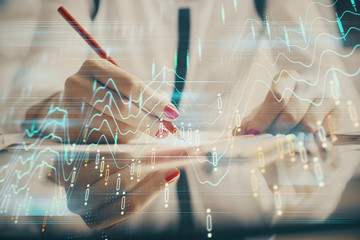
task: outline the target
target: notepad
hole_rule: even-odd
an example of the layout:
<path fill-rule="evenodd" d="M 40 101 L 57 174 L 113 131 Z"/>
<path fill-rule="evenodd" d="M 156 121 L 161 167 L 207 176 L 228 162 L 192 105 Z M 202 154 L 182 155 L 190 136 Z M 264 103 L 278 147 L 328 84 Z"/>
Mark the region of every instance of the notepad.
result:
<path fill-rule="evenodd" d="M 341 132 L 337 133 L 332 136 L 333 143 L 336 145 L 359 145 L 360 143 L 360 131 L 358 132 L 349 133 L 347 132 Z"/>

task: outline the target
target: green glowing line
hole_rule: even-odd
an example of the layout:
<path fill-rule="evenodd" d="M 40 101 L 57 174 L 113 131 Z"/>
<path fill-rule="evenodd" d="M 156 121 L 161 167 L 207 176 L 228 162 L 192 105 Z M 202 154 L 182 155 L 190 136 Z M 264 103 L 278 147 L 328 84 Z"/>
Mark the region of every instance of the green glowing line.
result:
<path fill-rule="evenodd" d="M 177 53 L 175 51 L 174 65 L 175 63 L 175 70 L 177 67 Z"/>
<path fill-rule="evenodd" d="M 225 24 L 225 13 L 224 6 L 225 5 L 221 4 L 221 8 L 222 18 L 222 22 L 224 26 Z"/>

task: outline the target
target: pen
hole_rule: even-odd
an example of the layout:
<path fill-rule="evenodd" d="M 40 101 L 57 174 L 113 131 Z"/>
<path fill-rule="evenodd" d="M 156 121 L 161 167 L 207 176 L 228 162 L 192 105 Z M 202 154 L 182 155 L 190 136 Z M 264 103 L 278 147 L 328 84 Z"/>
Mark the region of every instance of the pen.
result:
<path fill-rule="evenodd" d="M 75 19 L 63 6 L 62 6 L 58 8 L 58 11 L 63 17 L 74 29 L 88 44 L 98 55 L 100 57 L 107 60 L 116 66 L 119 67 L 115 61 L 110 57 L 92 37 Z M 179 130 L 172 122 L 164 121 L 163 122 L 164 127 L 168 130 L 173 134 L 179 131 Z"/>

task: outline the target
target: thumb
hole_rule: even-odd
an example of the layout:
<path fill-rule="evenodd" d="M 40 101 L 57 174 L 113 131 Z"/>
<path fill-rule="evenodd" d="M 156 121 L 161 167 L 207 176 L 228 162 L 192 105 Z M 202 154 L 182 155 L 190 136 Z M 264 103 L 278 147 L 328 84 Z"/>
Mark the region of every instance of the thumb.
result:
<path fill-rule="evenodd" d="M 102 229 L 106 228 L 109 230 L 111 229 L 120 222 L 139 212 L 143 211 L 160 193 L 166 184 L 173 185 L 179 179 L 180 171 L 176 168 L 171 168 L 173 169 L 161 170 L 149 174 L 129 191 L 119 198 L 115 198 L 115 200 L 110 200 L 95 212 L 89 211 L 88 212 L 85 220 L 91 229 Z"/>

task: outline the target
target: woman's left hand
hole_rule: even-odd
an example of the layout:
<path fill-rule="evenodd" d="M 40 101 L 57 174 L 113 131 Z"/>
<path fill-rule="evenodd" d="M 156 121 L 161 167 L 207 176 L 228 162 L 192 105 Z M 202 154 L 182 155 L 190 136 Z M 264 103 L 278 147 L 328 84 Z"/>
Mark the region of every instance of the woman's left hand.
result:
<path fill-rule="evenodd" d="M 295 71 L 289 71 L 284 71 L 275 77 L 270 90 L 267 95 L 263 103 L 252 111 L 251 114 L 244 118 L 240 127 L 236 129 L 236 135 L 245 134 L 255 134 L 265 132 L 275 134 L 283 134 L 291 132 L 310 132 L 315 133 L 321 125 L 323 126 L 326 132 L 329 133 L 329 124 L 324 123 L 328 119 L 336 120 L 337 108 L 335 101 L 332 97 L 327 97 L 325 93 L 330 92 L 328 86 L 324 86 L 325 83 L 320 82 L 313 86 L 303 80 L 299 74 Z"/>

